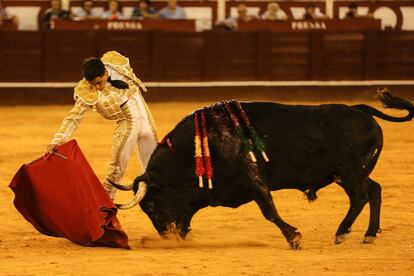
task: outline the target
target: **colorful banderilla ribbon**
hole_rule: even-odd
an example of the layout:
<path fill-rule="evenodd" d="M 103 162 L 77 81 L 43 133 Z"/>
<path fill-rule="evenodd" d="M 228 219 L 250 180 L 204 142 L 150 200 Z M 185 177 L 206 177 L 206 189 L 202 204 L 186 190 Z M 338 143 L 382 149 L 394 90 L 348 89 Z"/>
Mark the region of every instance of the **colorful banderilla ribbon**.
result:
<path fill-rule="evenodd" d="M 203 189 L 203 176 L 205 173 L 204 162 L 203 164 L 202 148 L 200 134 L 199 125 L 198 114 L 196 111 L 194 114 L 194 122 L 195 134 L 194 138 L 195 150 L 195 172 L 199 179 L 199 187 Z"/>
<path fill-rule="evenodd" d="M 209 189 L 213 189 L 212 178 L 213 174 L 213 170 L 211 160 L 209 148 L 208 133 L 207 134 L 206 122 L 204 112 L 201 112 L 202 133 L 203 137 L 202 141 L 203 147 L 204 160 L 205 172 L 208 182 L 208 187 Z"/>
<path fill-rule="evenodd" d="M 203 176 L 206 176 L 208 183 L 208 188 L 213 190 L 212 176 L 213 178 L 213 171 L 210 153 L 209 148 L 208 134 L 207 132 L 206 121 L 204 112 L 194 112 L 194 118 L 195 136 L 194 140 L 195 146 L 195 166 L 196 164 L 195 172 L 199 179 L 199 187 L 203 189 Z M 200 120 L 199 115 L 201 118 L 201 135 L 200 132 Z"/>
<path fill-rule="evenodd" d="M 249 119 L 246 113 L 242 107 L 239 101 L 234 101 L 234 102 L 238 109 L 240 113 L 241 117 L 250 133 L 253 144 L 257 150 L 261 152 L 263 159 L 267 162 L 269 162 L 269 159 L 265 151 L 265 145 L 263 141 L 259 136 L 257 132 L 251 124 Z"/>
<path fill-rule="evenodd" d="M 229 115 L 237 134 L 239 137 L 242 143 L 242 147 L 243 151 L 248 153 L 250 157 L 253 162 L 257 162 L 257 161 L 253 153 L 253 144 L 251 139 L 247 138 L 244 132 L 243 128 L 239 122 L 239 121 L 236 116 L 231 109 L 231 108 L 228 101 L 223 101 L 226 110 Z"/>

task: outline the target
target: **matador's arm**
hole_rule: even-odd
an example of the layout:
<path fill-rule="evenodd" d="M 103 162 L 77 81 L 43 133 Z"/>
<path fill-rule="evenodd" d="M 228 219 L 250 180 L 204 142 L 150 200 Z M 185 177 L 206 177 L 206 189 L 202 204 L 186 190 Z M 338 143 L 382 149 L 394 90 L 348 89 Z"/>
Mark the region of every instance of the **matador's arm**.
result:
<path fill-rule="evenodd" d="M 53 145 L 57 145 L 66 142 L 71 136 L 77 128 L 83 117 L 88 108 L 88 105 L 84 102 L 80 100 L 78 100 L 63 121 L 59 129 L 54 136 L 51 143 Z"/>

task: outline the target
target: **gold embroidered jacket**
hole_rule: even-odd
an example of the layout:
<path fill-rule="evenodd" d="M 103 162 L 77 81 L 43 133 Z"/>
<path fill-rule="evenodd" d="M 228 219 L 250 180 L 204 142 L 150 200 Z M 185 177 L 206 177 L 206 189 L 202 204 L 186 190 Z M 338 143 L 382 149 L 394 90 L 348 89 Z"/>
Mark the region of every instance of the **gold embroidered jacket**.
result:
<path fill-rule="evenodd" d="M 67 141 L 77 128 L 85 113 L 89 108 L 97 112 L 105 118 L 111 120 L 120 120 L 125 118 L 120 106 L 132 96 L 137 94 L 142 97 L 138 87 L 145 91 L 147 90 L 141 81 L 135 75 L 129 63 L 129 59 L 120 54 L 115 51 L 111 51 L 104 54 L 101 59 L 105 66 L 109 66 L 116 71 L 126 77 L 130 89 L 118 89 L 112 86 L 107 86 L 102 90 L 99 91 L 86 80 L 82 79 L 74 89 L 74 95 L 75 105 L 65 118 L 62 123 L 58 131 L 54 136 L 51 144 L 59 144 Z M 149 113 L 147 107 L 145 112 Z M 152 121 L 150 114 L 148 114 L 151 121 Z M 146 105 L 144 100 L 144 105 Z"/>

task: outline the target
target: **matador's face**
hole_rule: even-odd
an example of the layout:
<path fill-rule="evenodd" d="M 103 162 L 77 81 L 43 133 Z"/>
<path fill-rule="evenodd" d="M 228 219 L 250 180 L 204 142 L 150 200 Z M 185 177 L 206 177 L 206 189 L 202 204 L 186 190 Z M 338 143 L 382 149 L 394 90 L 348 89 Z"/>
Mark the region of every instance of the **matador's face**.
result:
<path fill-rule="evenodd" d="M 89 83 L 97 89 L 100 90 L 102 90 L 105 86 L 109 76 L 108 72 L 105 69 L 105 73 L 101 76 L 96 77 L 95 79 L 89 82 Z"/>

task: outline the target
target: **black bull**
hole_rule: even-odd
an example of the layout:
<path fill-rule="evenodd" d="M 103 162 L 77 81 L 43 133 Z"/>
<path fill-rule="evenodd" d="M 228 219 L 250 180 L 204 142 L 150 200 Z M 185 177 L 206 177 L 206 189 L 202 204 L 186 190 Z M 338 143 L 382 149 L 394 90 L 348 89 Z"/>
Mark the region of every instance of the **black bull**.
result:
<path fill-rule="evenodd" d="M 363 242 L 372 243 L 380 229 L 381 186 L 369 177 L 377 161 L 383 145 L 382 130 L 372 116 L 395 122 L 402 122 L 411 120 L 414 114 L 414 108 L 410 102 L 383 92 L 379 97 L 385 107 L 407 110 L 409 114 L 404 117 L 394 117 L 387 115 L 368 105 L 355 105 L 329 104 L 317 106 L 297 106 L 263 102 L 242 103 L 242 107 L 248 115 L 252 124 L 263 139 L 270 162 L 266 162 L 257 154 L 257 163 L 252 162 L 249 157 L 242 149 L 241 143 L 225 114 L 225 109 L 220 103 L 203 110 L 215 110 L 208 117 L 208 135 L 212 161 L 214 167 L 213 190 L 198 187 L 198 180 L 195 174 L 194 147 L 194 115 L 188 115 L 168 134 L 169 143 L 159 144 L 151 158 L 145 173 L 128 186 L 113 183 L 117 188 L 125 190 L 134 190 L 135 196 L 131 202 L 123 205 L 119 204 L 119 208 L 130 208 L 139 202 L 142 209 L 146 213 L 161 236 L 165 236 L 173 225 L 183 239 L 190 230 L 190 223 L 193 216 L 197 211 L 208 206 L 222 206 L 235 208 L 253 200 L 257 203 L 266 219 L 277 225 L 291 246 L 297 249 L 300 245 L 301 234 L 279 216 L 270 192 L 282 189 L 297 189 L 305 192 L 309 200 L 314 200 L 319 189 L 334 182 L 338 184 L 344 189 L 350 200 L 350 208 L 336 232 L 336 243 L 342 243 L 367 201 L 370 208 L 369 225 Z"/>

